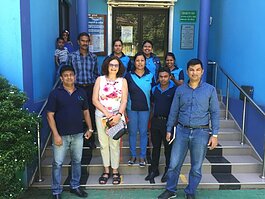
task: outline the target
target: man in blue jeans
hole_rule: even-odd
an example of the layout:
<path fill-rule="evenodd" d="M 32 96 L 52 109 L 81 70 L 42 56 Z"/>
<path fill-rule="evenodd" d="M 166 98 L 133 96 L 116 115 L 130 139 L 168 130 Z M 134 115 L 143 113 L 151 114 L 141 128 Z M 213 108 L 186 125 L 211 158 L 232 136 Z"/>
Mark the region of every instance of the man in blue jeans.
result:
<path fill-rule="evenodd" d="M 175 93 L 170 112 L 167 124 L 167 131 L 166 140 L 170 142 L 171 131 L 178 118 L 178 123 L 176 133 L 171 152 L 170 164 L 167 175 L 168 179 L 167 180 L 166 190 L 162 194 L 158 196 L 158 199 L 176 198 L 176 186 L 177 186 L 181 168 L 185 159 L 188 149 L 190 150 L 191 168 L 189 174 L 189 184 L 184 190 L 187 199 L 195 199 L 196 190 L 201 180 L 202 175 L 201 170 L 208 146 L 209 146 L 211 151 L 217 146 L 218 142 L 217 138 L 219 129 L 219 105 L 215 88 L 207 83 L 200 81 L 204 71 L 202 63 L 199 59 L 191 59 L 187 64 L 187 72 L 189 79 L 188 83 L 178 87 Z M 211 121 L 212 134 L 210 138 L 209 137 L 210 130 L 208 125 Z"/>
<path fill-rule="evenodd" d="M 90 116 L 88 109 L 87 95 L 81 88 L 75 87 L 74 83 L 75 81 L 75 71 L 73 67 L 65 65 L 61 67 L 60 72 L 61 85 L 50 93 L 47 105 L 47 117 L 50 128 L 52 132 L 53 148 L 53 155 L 54 157 L 52 167 L 52 193 L 54 199 L 61 199 L 62 188 L 61 184 L 61 172 L 62 166 L 67 150 L 70 149 L 72 168 L 70 186 L 70 192 L 80 197 L 87 197 L 87 193 L 80 188 L 81 166 L 81 162 L 83 146 L 83 135 L 87 140 L 91 136 L 93 131 Z M 83 123 L 83 117 L 88 128 L 84 136 Z"/>

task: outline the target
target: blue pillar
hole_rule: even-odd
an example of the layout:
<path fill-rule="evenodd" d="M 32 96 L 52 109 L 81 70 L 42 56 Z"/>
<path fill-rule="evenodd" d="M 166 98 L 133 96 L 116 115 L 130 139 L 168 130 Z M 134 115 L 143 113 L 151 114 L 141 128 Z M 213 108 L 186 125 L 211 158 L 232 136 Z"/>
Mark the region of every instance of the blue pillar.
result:
<path fill-rule="evenodd" d="M 78 22 L 77 20 L 78 28 L 78 34 L 82 32 L 87 32 L 88 30 L 88 0 L 77 0 L 77 18 Z"/>
<path fill-rule="evenodd" d="M 210 9 L 210 0 L 200 0 L 200 8 L 199 27 L 199 33 L 198 52 L 198 58 L 202 61 L 204 68 L 203 82 L 204 81 L 206 81 L 207 73 L 207 69 L 208 55 L 207 50 L 208 52 L 208 39 L 209 33 Z"/>

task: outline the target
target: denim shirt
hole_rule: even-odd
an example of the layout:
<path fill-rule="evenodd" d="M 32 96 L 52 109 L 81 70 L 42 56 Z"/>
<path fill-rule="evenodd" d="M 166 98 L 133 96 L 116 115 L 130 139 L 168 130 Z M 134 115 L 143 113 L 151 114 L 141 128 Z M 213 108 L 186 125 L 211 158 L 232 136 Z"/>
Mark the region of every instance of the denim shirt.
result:
<path fill-rule="evenodd" d="M 177 120 L 183 125 L 191 126 L 195 126 L 208 125 L 210 119 L 211 123 L 212 131 L 213 136 L 218 134 L 220 124 L 219 123 L 219 104 L 217 96 L 216 89 L 211 85 L 205 82 L 201 82 L 197 88 L 193 89 L 188 84 L 184 84 L 178 87 L 176 90 L 173 101 L 171 107 L 169 116 L 167 124 L 167 132 L 171 132 L 172 128 Z"/>

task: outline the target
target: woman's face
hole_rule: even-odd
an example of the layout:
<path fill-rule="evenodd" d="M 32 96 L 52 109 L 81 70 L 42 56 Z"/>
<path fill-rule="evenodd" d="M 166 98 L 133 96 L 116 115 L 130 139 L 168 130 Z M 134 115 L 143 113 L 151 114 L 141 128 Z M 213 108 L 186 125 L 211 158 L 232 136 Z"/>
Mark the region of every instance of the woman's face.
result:
<path fill-rule="evenodd" d="M 143 46 L 143 51 L 146 56 L 149 57 L 152 52 L 153 48 L 152 50 L 152 45 L 150 43 L 146 42 Z"/>
<path fill-rule="evenodd" d="M 143 55 L 140 55 L 136 57 L 135 62 L 134 64 L 136 69 L 139 70 L 144 70 L 145 66 L 145 59 Z"/>
<path fill-rule="evenodd" d="M 167 56 L 166 59 L 166 66 L 170 68 L 173 68 L 174 67 L 174 63 L 175 61 L 172 56 Z"/>
<path fill-rule="evenodd" d="M 115 60 L 110 61 L 108 65 L 108 70 L 109 74 L 117 74 L 119 70 L 119 64 L 118 60 L 114 59 Z"/>
<path fill-rule="evenodd" d="M 66 43 L 68 40 L 68 35 L 65 31 L 62 35 L 63 38 Z"/>

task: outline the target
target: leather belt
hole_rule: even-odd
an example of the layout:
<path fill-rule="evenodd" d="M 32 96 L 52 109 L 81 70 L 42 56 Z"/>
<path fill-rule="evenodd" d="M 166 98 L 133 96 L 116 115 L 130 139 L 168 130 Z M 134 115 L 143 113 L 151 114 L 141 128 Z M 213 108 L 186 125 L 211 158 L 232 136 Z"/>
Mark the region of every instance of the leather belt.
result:
<path fill-rule="evenodd" d="M 185 128 L 192 129 L 204 129 L 209 128 L 209 125 L 204 125 L 194 126 L 184 125 L 178 122 L 179 125 Z"/>
<path fill-rule="evenodd" d="M 167 120 L 169 118 L 162 116 L 154 116 L 154 118 L 161 120 Z"/>

